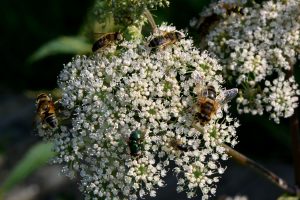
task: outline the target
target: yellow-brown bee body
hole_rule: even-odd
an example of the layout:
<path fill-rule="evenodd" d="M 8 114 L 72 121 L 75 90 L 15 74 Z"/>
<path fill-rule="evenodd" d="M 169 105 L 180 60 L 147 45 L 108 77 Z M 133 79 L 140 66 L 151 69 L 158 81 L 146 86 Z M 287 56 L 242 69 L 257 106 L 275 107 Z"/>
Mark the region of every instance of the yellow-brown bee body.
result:
<path fill-rule="evenodd" d="M 112 44 L 113 42 L 122 40 L 123 38 L 122 34 L 119 32 L 114 32 L 110 33 L 107 33 L 102 36 L 94 43 L 92 47 L 92 51 L 95 52 L 108 46 Z"/>
<path fill-rule="evenodd" d="M 57 118 L 56 118 L 54 102 L 53 102 L 51 97 L 48 95 L 44 93 L 41 94 L 36 97 L 37 113 L 40 119 L 43 126 L 44 127 L 46 127 L 48 125 L 52 128 L 56 128 L 58 124 Z"/>
<path fill-rule="evenodd" d="M 197 100 L 197 103 L 198 111 L 196 114 L 196 116 L 199 120 L 201 125 L 204 125 L 208 123 L 211 119 L 211 118 L 216 112 L 219 106 L 219 105 L 216 100 L 216 92 L 214 87 L 212 86 L 207 86 L 207 88 L 203 89 Z"/>
<path fill-rule="evenodd" d="M 231 100 L 236 96 L 238 92 L 238 88 L 235 88 L 228 90 L 223 91 L 222 96 L 217 96 L 216 90 L 215 90 L 214 86 L 209 85 L 202 89 L 198 95 L 196 106 L 196 112 L 195 116 L 199 121 L 202 126 L 206 125 L 217 112 L 217 111 L 220 107 L 222 105 Z"/>
<path fill-rule="evenodd" d="M 152 48 L 162 48 L 166 47 L 166 46 L 174 43 L 185 37 L 183 33 L 178 31 L 174 31 L 170 32 L 166 32 L 161 35 L 157 36 L 150 40 L 148 46 Z"/>

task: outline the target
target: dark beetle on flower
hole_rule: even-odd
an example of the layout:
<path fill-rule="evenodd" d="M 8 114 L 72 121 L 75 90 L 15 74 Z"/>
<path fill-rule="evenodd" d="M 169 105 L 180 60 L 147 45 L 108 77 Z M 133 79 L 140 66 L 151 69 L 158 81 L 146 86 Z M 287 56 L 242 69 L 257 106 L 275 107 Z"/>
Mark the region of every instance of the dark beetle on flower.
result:
<path fill-rule="evenodd" d="M 140 146 L 142 146 L 141 141 L 142 132 L 138 130 L 134 130 L 136 131 L 133 131 L 130 135 L 128 143 L 129 149 L 130 150 L 130 154 L 133 156 L 137 156 L 141 155 L 141 151 L 142 147 Z"/>

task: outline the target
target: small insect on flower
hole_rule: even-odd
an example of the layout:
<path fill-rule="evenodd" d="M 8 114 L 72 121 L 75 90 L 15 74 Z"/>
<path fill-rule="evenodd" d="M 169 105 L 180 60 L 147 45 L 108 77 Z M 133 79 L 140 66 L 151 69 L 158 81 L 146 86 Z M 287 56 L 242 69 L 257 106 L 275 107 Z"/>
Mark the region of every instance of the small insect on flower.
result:
<path fill-rule="evenodd" d="M 92 47 L 92 51 L 95 52 L 110 45 L 114 42 L 123 40 L 123 37 L 121 33 L 119 32 L 113 32 L 111 33 L 107 33 L 103 35 L 94 43 Z"/>
<path fill-rule="evenodd" d="M 142 138 L 142 132 L 138 130 L 133 131 L 130 135 L 128 143 L 127 141 L 129 147 L 130 153 L 131 155 L 137 157 L 135 156 L 140 156 L 141 154 L 142 146 L 141 142 Z"/>
<path fill-rule="evenodd" d="M 41 121 L 43 128 L 46 128 L 48 124 L 51 128 L 56 128 L 58 124 L 58 121 L 56 117 L 55 108 L 54 102 L 53 102 L 51 97 L 48 95 L 44 93 L 41 94 L 36 97 L 37 114 Z"/>
<path fill-rule="evenodd" d="M 210 85 L 206 86 L 200 83 L 196 85 L 198 92 L 197 102 L 195 106 L 196 116 L 202 126 L 208 123 L 211 119 L 213 115 L 215 115 L 219 107 L 223 105 L 231 100 L 236 96 L 238 92 L 237 88 L 226 90 L 222 92 L 217 96 L 217 94 L 214 86 Z"/>
<path fill-rule="evenodd" d="M 188 146 L 183 144 L 182 141 L 181 141 L 178 139 L 172 139 L 170 142 L 170 146 L 172 146 L 175 150 L 184 151 L 182 152 L 186 152 L 190 149 L 189 148 Z"/>
<path fill-rule="evenodd" d="M 178 31 L 172 31 L 170 32 L 165 32 L 161 35 L 157 36 L 150 40 L 149 44 L 148 46 L 152 48 L 165 48 L 166 46 L 174 43 L 185 37 L 185 36 L 182 32 Z"/>

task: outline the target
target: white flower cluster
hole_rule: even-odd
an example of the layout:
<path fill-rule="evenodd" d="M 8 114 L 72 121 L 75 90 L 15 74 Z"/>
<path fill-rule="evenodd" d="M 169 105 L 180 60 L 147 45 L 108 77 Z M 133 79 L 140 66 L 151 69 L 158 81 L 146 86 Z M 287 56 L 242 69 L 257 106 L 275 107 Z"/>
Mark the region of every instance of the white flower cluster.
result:
<path fill-rule="evenodd" d="M 200 13 L 200 15 L 204 17 L 209 16 L 213 14 L 224 16 L 228 14 L 228 12 L 232 10 L 233 9 L 238 9 L 247 3 L 247 0 L 221 0 L 213 2 L 212 2 L 209 6 Z"/>
<path fill-rule="evenodd" d="M 216 23 L 223 18 L 225 18 L 232 13 L 236 13 L 240 12 L 240 8 L 242 8 L 247 2 L 247 0 L 218 0 L 220 1 L 215 1 L 209 4 L 209 6 L 204 8 L 202 12 L 200 13 L 199 14 L 199 19 L 195 18 L 193 18 L 190 22 L 190 26 L 196 29 L 198 29 L 200 33 L 206 32 Z M 206 30 L 199 30 L 200 29 L 208 29 Z"/>
<path fill-rule="evenodd" d="M 254 4 L 253 7 L 244 7 L 239 13 L 232 13 L 223 18 L 209 33 L 206 38 L 206 42 L 209 51 L 217 55 L 226 69 L 224 70 L 225 78 L 240 87 L 240 98 L 238 98 L 239 110 L 242 113 L 262 114 L 268 112 L 271 118 L 278 122 L 280 117 L 288 117 L 292 115 L 297 104 L 297 95 L 299 95 L 298 85 L 293 80 L 293 78 L 289 79 L 287 73 L 295 64 L 300 51 L 300 1 L 296 0 L 276 1 L 265 1 L 260 5 Z M 279 91 L 281 87 L 285 91 Z"/>
<path fill-rule="evenodd" d="M 222 68 L 218 63 L 205 52 L 201 53 L 193 45 L 192 40 L 184 39 L 160 49 L 148 48 L 148 41 L 124 41 L 117 46 L 113 45 L 89 57 L 83 56 L 76 57 L 66 65 L 60 74 L 58 84 L 63 93 L 61 101 L 62 107 L 71 113 L 70 119 L 59 122 L 59 127 L 51 135 L 48 129 L 40 129 L 42 135 L 50 135 L 55 144 L 55 150 L 58 154 L 55 162 L 65 164 L 64 171 L 70 175 L 80 174 L 81 188 L 85 195 L 86 199 L 136 199 L 145 195 L 156 196 L 156 189 L 165 185 L 163 178 L 169 170 L 170 160 L 177 165 L 174 171 L 178 178 L 178 192 L 185 191 L 189 197 L 194 197 L 197 193 L 202 192 L 202 199 L 207 199 L 215 193 L 216 189 L 215 183 L 219 181 L 219 176 L 224 173 L 225 167 L 221 166 L 219 160 L 226 160 L 228 157 L 222 144 L 227 143 L 233 147 L 237 142 L 236 129 L 239 125 L 236 120 L 230 117 L 220 105 L 218 111 L 207 124 L 201 126 L 196 117 L 194 108 L 199 94 L 195 88 L 202 83 L 204 88 L 209 84 L 215 88 L 217 94 L 221 94 L 224 89 L 221 86 L 222 76 L 218 74 Z M 159 31 L 173 31 L 174 27 L 160 26 Z"/>
<path fill-rule="evenodd" d="M 266 109 L 266 110 L 271 112 L 272 113 L 270 117 L 274 119 L 276 121 L 275 122 L 279 123 L 279 117 L 283 116 L 284 117 L 289 117 L 294 113 L 294 109 L 298 106 L 298 99 L 299 91 L 296 95 L 296 91 L 298 91 L 298 86 L 295 82 L 294 78 L 292 77 L 291 77 L 287 80 L 283 80 L 285 79 L 284 75 L 282 75 L 278 77 L 280 78 L 274 79 L 271 84 L 270 81 L 265 81 L 266 86 L 263 91 L 264 95 L 262 96 L 266 97 L 262 100 L 267 104 Z"/>

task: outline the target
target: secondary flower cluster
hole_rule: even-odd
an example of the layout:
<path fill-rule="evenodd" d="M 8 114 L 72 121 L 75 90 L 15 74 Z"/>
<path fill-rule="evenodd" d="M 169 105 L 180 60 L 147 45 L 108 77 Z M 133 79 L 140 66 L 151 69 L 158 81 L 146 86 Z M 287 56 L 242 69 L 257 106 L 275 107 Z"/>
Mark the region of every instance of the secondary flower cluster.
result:
<path fill-rule="evenodd" d="M 218 0 L 220 1 L 213 2 L 206 8 L 200 13 L 200 16 L 204 18 L 210 16 L 214 14 L 219 15 L 225 17 L 231 12 L 238 12 L 240 8 L 244 6 L 247 2 L 247 0 Z"/>
<path fill-rule="evenodd" d="M 291 116 L 297 106 L 299 92 L 298 87 L 293 78 L 287 73 L 292 69 L 295 64 L 300 51 L 300 42 L 299 38 L 300 28 L 300 2 L 297 0 L 277 1 L 264 1 L 261 5 L 255 4 L 251 7 L 244 7 L 238 12 L 233 12 L 223 18 L 209 33 L 206 38 L 206 42 L 209 51 L 217 55 L 225 67 L 224 72 L 225 79 L 231 81 L 233 85 L 237 84 L 241 88 L 240 92 L 240 96 L 237 100 L 240 113 L 262 114 L 267 111 L 275 122 L 279 123 L 281 117 L 285 118 Z"/>
<path fill-rule="evenodd" d="M 218 63 L 205 52 L 200 53 L 193 45 L 192 39 L 182 39 L 163 48 L 148 48 L 148 41 L 124 41 L 117 45 L 113 45 L 90 56 L 77 56 L 69 63 L 65 65 L 59 76 L 58 84 L 63 93 L 61 101 L 62 107 L 61 113 L 69 113 L 69 119 L 60 120 L 58 129 L 40 128 L 40 134 L 54 141 L 57 154 L 54 162 L 64 164 L 64 172 L 70 176 L 79 174 L 81 182 L 80 189 L 84 192 L 86 199 L 136 199 L 145 195 L 156 196 L 156 189 L 165 185 L 163 178 L 170 169 L 169 163 L 174 162 L 177 166 L 173 169 L 178 179 L 177 192 L 186 191 L 188 197 L 194 197 L 198 192 L 202 193 L 202 199 L 207 199 L 215 193 L 219 177 L 225 170 L 220 161 L 228 158 L 222 143 L 226 143 L 233 146 L 237 143 L 236 129 L 240 124 L 227 113 L 227 104 L 219 108 L 217 113 L 211 116 L 211 121 L 201 126 L 196 116 L 195 108 L 199 92 L 196 86 L 213 86 L 218 96 L 225 89 L 221 87 L 222 77 L 219 73 L 222 68 Z M 166 31 L 175 31 L 175 27 L 165 26 L 158 28 L 162 33 Z"/>
<path fill-rule="evenodd" d="M 158 7 L 169 6 L 169 0 L 96 0 L 94 8 L 94 15 L 100 24 L 102 23 L 106 23 L 110 20 L 113 20 L 115 24 L 119 26 L 126 27 L 130 25 L 138 25 L 145 22 L 145 18 L 143 14 L 146 8 L 149 9 L 155 9 Z"/>

